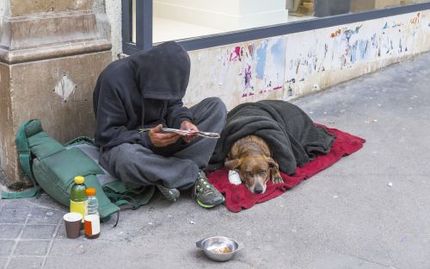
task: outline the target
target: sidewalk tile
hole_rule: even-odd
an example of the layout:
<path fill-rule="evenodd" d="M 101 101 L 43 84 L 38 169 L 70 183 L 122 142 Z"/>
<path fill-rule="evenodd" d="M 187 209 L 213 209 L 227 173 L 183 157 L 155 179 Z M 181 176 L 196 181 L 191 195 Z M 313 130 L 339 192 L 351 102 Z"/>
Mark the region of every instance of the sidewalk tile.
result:
<path fill-rule="evenodd" d="M 49 256 L 71 256 L 82 255 L 87 252 L 87 247 L 88 249 L 87 243 L 90 241 L 83 239 L 85 238 L 82 234 L 79 238 L 73 239 L 56 239 L 54 242 Z"/>
<path fill-rule="evenodd" d="M 0 240 L 0 256 L 9 256 L 11 253 L 13 247 L 15 243 L 15 241 L 13 240 Z"/>
<path fill-rule="evenodd" d="M 42 256 L 47 254 L 48 249 L 50 241 L 48 240 L 30 240 L 28 241 L 19 241 L 14 253 L 15 256 L 23 255 L 30 256 Z"/>
<path fill-rule="evenodd" d="M 31 269 L 37 269 L 42 267 L 43 259 L 42 257 L 16 257 L 12 258 L 7 268 L 8 269 L 20 268 Z"/>
<path fill-rule="evenodd" d="M 0 224 L 0 239 L 14 239 L 18 237 L 23 227 L 23 225 L 21 224 Z"/>
<path fill-rule="evenodd" d="M 6 209 L 29 209 L 35 206 L 35 205 L 26 201 L 26 199 L 11 199 L 9 200 L 3 200 L 2 203 L 4 202 L 3 208 Z"/>
<path fill-rule="evenodd" d="M 26 220 L 27 216 L 30 212 L 30 209 L 10 209 L 4 208 L 0 213 L 0 223 L 15 223 L 24 224 Z"/>
<path fill-rule="evenodd" d="M 60 226 L 55 237 L 57 239 L 64 239 L 68 238 L 66 236 L 65 226 L 63 222 L 61 225 L 60 223 Z M 82 230 L 81 232 L 83 232 Z"/>
<path fill-rule="evenodd" d="M 28 224 L 57 224 L 64 214 L 62 212 L 55 210 L 49 209 L 35 208 L 32 209 L 30 218 L 28 222 Z"/>
<path fill-rule="evenodd" d="M 5 264 L 6 265 L 8 258 L 4 257 L 0 257 L 0 268 L 4 268 Z"/>
<path fill-rule="evenodd" d="M 26 227 L 25 227 L 22 235 L 21 238 L 26 239 L 50 239 L 52 238 L 55 231 L 56 225 L 26 225 Z"/>

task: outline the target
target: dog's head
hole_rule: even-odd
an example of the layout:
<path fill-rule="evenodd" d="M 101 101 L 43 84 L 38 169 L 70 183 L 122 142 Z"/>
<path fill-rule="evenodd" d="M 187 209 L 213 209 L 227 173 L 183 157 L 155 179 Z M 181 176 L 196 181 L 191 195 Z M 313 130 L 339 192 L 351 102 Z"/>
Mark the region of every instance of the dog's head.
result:
<path fill-rule="evenodd" d="M 227 160 L 225 163 L 225 167 L 231 170 L 237 170 L 239 174 L 242 181 L 251 192 L 259 194 L 266 192 L 267 182 L 271 176 L 271 169 L 279 166 L 272 158 L 264 156 L 247 156 L 239 159 Z"/>

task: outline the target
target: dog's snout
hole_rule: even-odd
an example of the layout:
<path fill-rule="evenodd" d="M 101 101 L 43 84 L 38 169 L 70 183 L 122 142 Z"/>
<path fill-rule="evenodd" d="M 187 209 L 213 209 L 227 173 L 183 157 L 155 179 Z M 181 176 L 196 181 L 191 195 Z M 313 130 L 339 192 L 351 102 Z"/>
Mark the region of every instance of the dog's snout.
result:
<path fill-rule="evenodd" d="M 257 185 L 254 190 L 254 191 L 256 194 L 260 194 L 263 193 L 263 187 L 261 185 Z"/>

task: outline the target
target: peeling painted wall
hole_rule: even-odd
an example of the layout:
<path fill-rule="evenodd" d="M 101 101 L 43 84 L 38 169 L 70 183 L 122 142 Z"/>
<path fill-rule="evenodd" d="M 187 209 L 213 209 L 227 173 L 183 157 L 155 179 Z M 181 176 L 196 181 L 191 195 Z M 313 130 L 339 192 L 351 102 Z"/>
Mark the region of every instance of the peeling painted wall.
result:
<path fill-rule="evenodd" d="M 286 43 L 285 37 L 277 37 L 273 38 L 221 47 L 190 52 L 192 64 L 189 89 L 186 98 L 186 103 L 191 104 L 196 102 L 212 94 L 221 97 L 226 103 L 228 107 L 232 107 L 244 101 L 252 101 L 265 98 L 282 98 L 285 78 L 285 71 Z"/>
<path fill-rule="evenodd" d="M 265 99 L 281 99 L 286 100 L 324 89 L 333 85 L 376 70 L 422 52 L 430 50 L 430 11 L 413 13 L 309 31 L 217 47 L 190 52 L 192 67 L 188 92 L 185 99 L 187 105 L 191 105 L 208 96 L 217 96 L 223 98 L 229 109 L 243 102 Z"/>
<path fill-rule="evenodd" d="M 290 89 L 291 94 L 287 94 L 285 98 L 300 96 L 315 90 L 328 87 L 335 84 L 376 70 L 389 64 L 397 62 L 407 57 L 430 50 L 430 39 L 429 12 L 423 13 L 408 14 L 336 27 L 327 28 L 317 31 L 311 31 L 301 35 L 297 34 L 287 36 L 287 47 L 299 53 L 286 55 L 286 81 L 285 88 Z M 305 41 L 312 38 L 312 42 Z"/>

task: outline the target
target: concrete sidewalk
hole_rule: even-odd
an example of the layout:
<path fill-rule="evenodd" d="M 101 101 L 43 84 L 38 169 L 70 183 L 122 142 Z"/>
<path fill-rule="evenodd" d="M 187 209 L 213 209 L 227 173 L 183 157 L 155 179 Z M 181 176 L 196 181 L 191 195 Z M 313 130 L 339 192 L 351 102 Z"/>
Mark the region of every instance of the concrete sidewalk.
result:
<path fill-rule="evenodd" d="M 211 210 L 199 208 L 185 192 L 177 203 L 170 204 L 158 196 L 147 206 L 135 211 L 122 211 L 119 226 L 112 229 L 112 223 L 103 224 L 100 239 L 88 240 L 83 237 L 73 240 L 65 238 L 61 217 L 66 210 L 44 195 L 39 199 L 0 201 L 0 268 L 211 268 L 313 268 L 317 269 L 350 268 L 373 268 L 430 269 L 430 166 L 427 162 L 430 158 L 430 54 L 428 53 L 409 61 L 389 67 L 382 71 L 337 86 L 327 91 L 294 101 L 317 122 L 355 134 L 367 140 L 364 148 L 275 199 L 238 213 L 230 213 L 224 206 Z M 210 262 L 195 247 L 196 240 L 213 235 L 226 235 L 244 243 L 245 247 L 233 260 L 223 263 Z"/>

